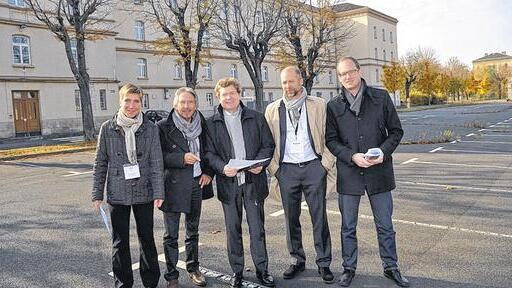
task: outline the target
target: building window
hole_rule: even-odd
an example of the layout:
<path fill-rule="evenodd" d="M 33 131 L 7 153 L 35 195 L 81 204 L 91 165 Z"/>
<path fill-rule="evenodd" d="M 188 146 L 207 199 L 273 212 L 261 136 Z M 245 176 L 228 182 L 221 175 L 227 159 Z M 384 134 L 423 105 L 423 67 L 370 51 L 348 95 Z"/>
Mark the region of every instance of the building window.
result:
<path fill-rule="evenodd" d="M 383 53 L 383 60 L 386 61 L 386 51 L 384 48 Z"/>
<path fill-rule="evenodd" d="M 273 92 L 268 92 L 268 99 L 271 103 L 274 99 L 273 98 Z"/>
<path fill-rule="evenodd" d="M 144 22 L 140 21 L 135 21 L 134 29 L 135 35 L 135 39 L 140 41 L 144 41 L 145 39 L 145 33 Z"/>
<path fill-rule="evenodd" d="M 382 32 L 382 39 L 384 43 L 386 41 L 385 36 L 385 30 L 383 27 Z"/>
<path fill-rule="evenodd" d="M 203 40 L 203 46 L 206 47 L 210 47 L 210 34 L 208 30 L 204 30 L 203 35 L 202 42 Z"/>
<path fill-rule="evenodd" d="M 375 72 L 375 78 L 377 83 L 380 82 L 379 75 L 380 77 L 379 73 L 379 69 L 376 69 Z"/>
<path fill-rule="evenodd" d="M 269 81 L 268 68 L 268 66 L 263 66 L 262 77 L 262 81 Z"/>
<path fill-rule="evenodd" d="M 28 37 L 19 35 L 16 35 L 12 37 L 13 60 L 14 64 L 29 64 L 31 63 L 30 52 L 30 42 Z"/>
<path fill-rule="evenodd" d="M 74 91 L 75 107 L 76 111 L 81 111 L 81 103 L 80 90 L 76 90 Z"/>
<path fill-rule="evenodd" d="M 316 97 L 317 97 L 321 98 L 322 96 L 322 92 L 316 92 Z"/>
<path fill-rule="evenodd" d="M 11 5 L 17 6 L 20 7 L 25 7 L 25 1 L 23 0 L 10 0 L 7 2 Z"/>
<path fill-rule="evenodd" d="M 208 80 L 212 80 L 212 64 L 208 62 L 204 65 L 204 79 Z"/>
<path fill-rule="evenodd" d="M 232 64 L 231 66 L 230 73 L 231 77 L 234 77 L 232 78 L 238 79 L 238 75 L 237 66 L 236 64 Z"/>
<path fill-rule="evenodd" d="M 255 18 L 255 24 L 259 26 L 262 25 L 263 21 L 262 15 L 261 11 L 256 11 Z"/>
<path fill-rule="evenodd" d="M 171 89 L 169 88 L 164 88 L 164 99 L 170 99 L 171 97 Z"/>
<path fill-rule="evenodd" d="M 71 53 L 76 66 L 78 67 L 78 61 L 77 44 L 77 40 L 75 39 L 70 39 L 70 43 Z"/>
<path fill-rule="evenodd" d="M 375 55 L 374 56 L 377 61 L 378 59 L 378 49 L 376 48 L 374 48 L 374 51 Z"/>
<path fill-rule="evenodd" d="M 147 60 L 143 58 L 138 58 L 137 61 L 138 74 L 138 78 L 147 78 Z"/>
<path fill-rule="evenodd" d="M 182 68 L 180 64 L 178 63 L 177 62 L 174 66 L 174 78 L 176 79 L 180 79 L 184 78 L 182 76 Z"/>
<path fill-rule="evenodd" d="M 392 50 L 390 53 L 391 60 L 393 61 L 394 59 L 394 54 Z"/>
<path fill-rule="evenodd" d="M 375 29 L 373 29 L 374 31 L 374 39 L 377 39 L 377 27 L 376 26 L 372 27 Z"/>
<path fill-rule="evenodd" d="M 133 0 L 133 4 L 137 4 L 138 5 L 143 4 L 143 0 Z"/>
<path fill-rule="evenodd" d="M 329 84 L 333 84 L 333 71 L 330 71 L 328 72 Z"/>
<path fill-rule="evenodd" d="M 145 109 L 149 109 L 149 95 L 145 93 L 143 95 L 143 99 L 142 108 Z"/>
<path fill-rule="evenodd" d="M 177 1 L 175 0 L 169 0 L 169 5 L 170 3 L 171 8 L 176 9 L 177 7 Z"/>
<path fill-rule="evenodd" d="M 213 106 L 213 93 L 206 93 L 206 99 L 207 103 L 209 106 Z"/>
<path fill-rule="evenodd" d="M 393 33 L 391 30 L 389 34 L 391 35 L 389 35 L 390 41 L 390 43 L 394 43 L 393 40 L 394 42 L 393 37 Z"/>
<path fill-rule="evenodd" d="M 333 99 L 334 95 L 334 92 L 331 91 L 329 94 L 330 95 L 330 99 Z"/>
<path fill-rule="evenodd" d="M 100 106 L 101 110 L 107 110 L 106 94 L 106 90 L 105 89 L 101 89 L 99 90 Z"/>

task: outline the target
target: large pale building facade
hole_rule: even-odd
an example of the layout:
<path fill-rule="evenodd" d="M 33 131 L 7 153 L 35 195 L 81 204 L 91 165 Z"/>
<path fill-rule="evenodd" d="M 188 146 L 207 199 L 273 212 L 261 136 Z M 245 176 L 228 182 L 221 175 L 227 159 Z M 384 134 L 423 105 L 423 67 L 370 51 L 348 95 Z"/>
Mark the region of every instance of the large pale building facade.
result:
<path fill-rule="evenodd" d="M 63 45 L 43 25 L 32 20 L 31 13 L 22 0 L 0 0 L 0 60 L 0 138 L 36 135 L 61 135 L 81 132 L 81 120 L 80 93 L 70 69 Z M 103 121 L 112 117 L 118 109 L 118 90 L 124 83 L 131 82 L 143 88 L 145 94 L 143 104 L 144 110 L 170 110 L 175 90 L 185 85 L 185 72 L 178 56 L 169 55 L 163 56 L 148 43 L 163 36 L 160 31 L 152 29 L 145 19 L 122 9 L 114 9 L 107 20 L 113 28 L 103 33 L 101 40 L 86 42 L 86 54 L 88 70 L 91 80 L 91 98 L 96 127 Z M 397 58 L 396 19 L 367 7 L 345 3 L 334 7 L 341 17 L 349 17 L 354 23 L 355 35 L 338 54 L 355 56 L 360 62 L 363 74 L 369 85 L 382 87 L 381 77 L 383 65 Z M 199 109 L 206 115 L 211 115 L 218 104 L 214 96 L 213 88 L 218 79 L 228 76 L 238 77 L 243 87 L 242 100 L 250 104 L 254 101 L 252 83 L 237 53 L 216 46 L 210 48 L 210 56 L 200 64 L 197 90 L 199 98 Z M 282 96 L 277 62 L 270 56 L 262 66 L 265 93 L 264 101 L 268 103 Z M 313 87 L 311 94 L 328 100 L 335 96 L 338 86 L 334 62 L 318 78 Z"/>
<path fill-rule="evenodd" d="M 488 67 L 492 67 L 495 69 L 501 69 L 506 68 L 504 69 L 512 70 L 512 56 L 508 55 L 506 51 L 502 51 L 501 53 L 486 53 L 484 56 L 472 61 L 473 66 L 473 70 L 476 71 L 480 69 L 484 69 Z M 507 82 L 507 99 L 512 101 L 512 75 Z"/>

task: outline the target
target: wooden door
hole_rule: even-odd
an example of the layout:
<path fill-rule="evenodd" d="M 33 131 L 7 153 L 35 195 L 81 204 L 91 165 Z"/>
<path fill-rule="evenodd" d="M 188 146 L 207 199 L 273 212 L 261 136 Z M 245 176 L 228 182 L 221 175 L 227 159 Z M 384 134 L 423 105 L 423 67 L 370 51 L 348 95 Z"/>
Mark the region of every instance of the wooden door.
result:
<path fill-rule="evenodd" d="M 16 134 L 41 134 L 40 115 L 39 102 L 38 91 L 13 91 L 13 100 L 14 118 L 14 122 Z"/>

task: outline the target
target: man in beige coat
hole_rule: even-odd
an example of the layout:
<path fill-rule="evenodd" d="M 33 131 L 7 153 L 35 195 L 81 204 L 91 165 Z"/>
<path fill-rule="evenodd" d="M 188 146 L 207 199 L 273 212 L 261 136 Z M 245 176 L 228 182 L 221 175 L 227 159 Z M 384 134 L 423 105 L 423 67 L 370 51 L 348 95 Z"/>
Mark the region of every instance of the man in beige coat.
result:
<path fill-rule="evenodd" d="M 302 195 L 304 195 L 311 216 L 315 246 L 318 271 L 325 283 L 334 283 L 334 277 L 329 268 L 331 261 L 331 242 L 326 211 L 326 196 L 327 172 L 333 170 L 335 159 L 325 146 L 326 104 L 322 98 L 308 96 L 304 87 L 300 71 L 297 67 L 291 66 L 281 70 L 281 83 L 283 91 L 283 97 L 270 104 L 267 108 L 265 115 L 273 136 L 276 146 L 273 157 L 268 168 L 269 173 L 277 179 L 280 192 L 285 215 L 287 234 L 287 246 L 292 259 L 292 264 L 283 274 L 284 279 L 290 279 L 295 277 L 297 273 L 305 269 L 305 255 L 302 243 L 302 235 L 300 221 Z"/>

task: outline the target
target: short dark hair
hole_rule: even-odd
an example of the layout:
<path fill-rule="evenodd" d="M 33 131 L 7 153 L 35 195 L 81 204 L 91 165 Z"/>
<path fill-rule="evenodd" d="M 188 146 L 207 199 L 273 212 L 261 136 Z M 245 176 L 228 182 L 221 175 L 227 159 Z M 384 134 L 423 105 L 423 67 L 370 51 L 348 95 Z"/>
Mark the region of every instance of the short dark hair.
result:
<path fill-rule="evenodd" d="M 339 64 L 344 61 L 349 60 L 353 62 L 355 66 L 358 70 L 360 69 L 360 65 L 359 63 L 354 57 L 350 56 L 344 56 L 346 57 L 342 57 L 338 62 L 338 64 Z"/>

